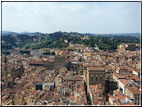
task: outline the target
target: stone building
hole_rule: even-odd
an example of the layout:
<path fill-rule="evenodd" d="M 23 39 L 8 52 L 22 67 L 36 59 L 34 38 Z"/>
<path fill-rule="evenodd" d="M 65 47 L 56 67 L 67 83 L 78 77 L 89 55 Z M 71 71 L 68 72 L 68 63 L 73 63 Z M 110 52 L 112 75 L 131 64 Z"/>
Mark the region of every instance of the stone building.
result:
<path fill-rule="evenodd" d="M 91 85 L 102 84 L 100 85 L 105 86 L 105 70 L 103 68 L 99 67 L 88 67 L 87 72 L 87 76 L 88 80 L 87 83 L 88 81 L 87 85 Z"/>
<path fill-rule="evenodd" d="M 119 52 L 130 51 L 136 51 L 140 49 L 140 44 L 136 43 L 138 44 L 134 43 L 121 43 L 118 47 L 117 51 Z"/>
<path fill-rule="evenodd" d="M 8 63 L 11 61 L 8 61 L 8 59 L 5 54 L 4 59 L 2 62 L 2 80 L 4 84 L 2 87 L 2 91 L 3 90 L 6 88 L 11 88 L 14 83 L 14 81 L 17 77 L 21 77 L 21 76 L 24 72 L 24 68 L 21 60 L 19 60 L 15 61 L 15 64 L 11 63 L 13 64 Z"/>
<path fill-rule="evenodd" d="M 132 84 L 128 84 L 127 86 L 126 84 L 125 94 L 129 96 L 130 96 L 131 99 L 133 99 L 135 104 L 140 105 L 141 105 L 141 97 L 140 90 L 141 92 L 140 87 L 139 89 L 136 85 Z"/>
<path fill-rule="evenodd" d="M 89 95 L 89 90 L 88 92 L 89 88 L 89 85 L 94 85 L 101 84 L 104 88 L 105 91 L 105 76 L 106 74 L 104 69 L 100 67 L 88 67 L 87 70 L 87 92 Z"/>
<path fill-rule="evenodd" d="M 59 70 L 58 71 L 63 67 L 64 67 L 65 57 L 64 53 L 65 49 L 64 51 L 65 47 L 64 36 L 62 38 L 62 46 L 63 54 L 61 55 L 56 55 L 54 59 L 55 59 L 54 63 L 55 61 L 54 66 L 55 70 Z"/>
<path fill-rule="evenodd" d="M 55 70 L 58 70 L 62 68 L 63 66 L 64 68 L 64 63 L 65 57 L 63 56 L 55 56 L 55 61 L 54 66 Z"/>

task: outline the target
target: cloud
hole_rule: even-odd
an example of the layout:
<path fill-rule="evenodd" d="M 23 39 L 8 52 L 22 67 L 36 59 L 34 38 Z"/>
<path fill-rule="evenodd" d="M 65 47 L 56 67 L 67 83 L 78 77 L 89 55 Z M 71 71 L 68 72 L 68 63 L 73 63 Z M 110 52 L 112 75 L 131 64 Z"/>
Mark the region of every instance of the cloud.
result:
<path fill-rule="evenodd" d="M 101 33 L 120 33 L 129 32 L 127 33 L 136 32 L 140 32 L 140 3 L 138 2 L 3 2 L 2 7 L 3 12 L 2 15 L 2 21 L 3 29 L 6 30 L 15 31 L 19 32 L 26 31 L 37 32 L 35 31 L 46 32 L 53 32 L 61 30 L 63 31 L 72 32 L 79 32 L 86 33 L 84 32 Z"/>

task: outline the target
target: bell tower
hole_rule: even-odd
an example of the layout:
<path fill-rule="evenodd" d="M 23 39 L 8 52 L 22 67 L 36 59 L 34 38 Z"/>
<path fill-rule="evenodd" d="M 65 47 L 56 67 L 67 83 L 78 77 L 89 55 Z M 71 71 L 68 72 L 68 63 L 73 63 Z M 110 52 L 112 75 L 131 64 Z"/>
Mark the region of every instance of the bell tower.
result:
<path fill-rule="evenodd" d="M 65 50 L 65 46 L 64 35 L 62 37 L 62 45 L 63 55 L 64 57 Z"/>
<path fill-rule="evenodd" d="M 7 88 L 8 86 L 8 82 L 7 79 L 8 81 L 8 77 L 7 64 L 7 60 L 6 55 L 5 53 L 4 60 L 4 87 Z"/>
<path fill-rule="evenodd" d="M 57 69 L 58 73 L 60 69 L 65 66 L 64 61 L 65 63 L 65 48 L 64 35 L 62 37 L 62 43 L 61 41 L 63 54 L 59 55 L 57 55 L 55 56 L 55 60 L 54 67 L 56 71 Z"/>

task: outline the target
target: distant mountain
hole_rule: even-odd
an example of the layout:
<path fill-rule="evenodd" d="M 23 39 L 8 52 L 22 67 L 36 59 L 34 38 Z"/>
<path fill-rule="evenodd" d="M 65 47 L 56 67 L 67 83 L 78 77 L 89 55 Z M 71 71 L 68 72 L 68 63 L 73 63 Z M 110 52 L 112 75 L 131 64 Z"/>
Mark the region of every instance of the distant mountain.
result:
<path fill-rule="evenodd" d="M 94 36 L 96 36 L 100 34 L 92 33 L 80 33 L 83 35 Z"/>
<path fill-rule="evenodd" d="M 2 31 L 2 35 L 4 33 L 8 33 L 12 31 Z"/>
<path fill-rule="evenodd" d="M 107 36 L 140 36 L 140 33 L 112 33 L 108 34 L 100 33 L 79 33 L 81 34 L 91 36 L 96 36 L 100 35 Z"/>
<path fill-rule="evenodd" d="M 11 35 L 18 35 L 20 33 L 8 31 L 2 31 L 2 36 Z"/>
<path fill-rule="evenodd" d="M 20 33 L 8 31 L 2 31 L 2 36 L 11 35 L 21 35 L 25 34 L 31 36 L 39 36 L 43 33 L 39 32 L 20 32 Z"/>
<path fill-rule="evenodd" d="M 29 34 L 33 32 L 28 32 L 24 31 L 26 32 L 21 32 L 18 34 Z"/>
<path fill-rule="evenodd" d="M 27 35 L 32 36 L 40 36 L 44 33 L 38 32 L 32 32 L 34 33 L 30 33 Z"/>
<path fill-rule="evenodd" d="M 110 35 L 122 36 L 120 35 L 131 36 L 140 36 L 140 33 L 113 33 Z"/>
<path fill-rule="evenodd" d="M 99 33 L 85 33 L 71 32 L 67 33 L 69 32 L 61 32 L 64 33 L 66 35 L 72 35 L 76 36 L 79 35 L 84 36 L 82 35 L 95 36 L 101 35 L 106 36 L 123 36 L 121 35 L 130 36 L 140 36 L 140 33 L 113 33 L 105 34 L 101 33 L 103 34 Z M 22 34 L 26 34 L 30 36 L 41 36 L 39 35 L 44 34 L 48 35 L 49 33 L 34 32 L 30 32 L 26 31 L 17 33 L 17 32 L 8 31 L 4 30 L 6 31 L 2 31 L 2 36 L 9 35 L 15 35 Z M 54 37 L 55 35 L 56 37 L 56 33 L 60 33 L 60 31 L 56 31 L 58 32 L 50 33 L 51 34 L 55 34 Z"/>

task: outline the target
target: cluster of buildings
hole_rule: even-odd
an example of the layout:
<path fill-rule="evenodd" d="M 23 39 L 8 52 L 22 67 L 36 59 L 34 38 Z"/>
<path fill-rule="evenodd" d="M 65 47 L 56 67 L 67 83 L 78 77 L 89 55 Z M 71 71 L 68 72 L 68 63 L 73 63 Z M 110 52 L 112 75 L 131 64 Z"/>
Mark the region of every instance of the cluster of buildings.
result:
<path fill-rule="evenodd" d="M 83 40 L 85 40 L 85 39 L 89 40 L 89 36 L 87 35 L 83 35 L 85 36 L 80 38 Z"/>
<path fill-rule="evenodd" d="M 56 55 L 41 56 L 35 55 L 31 57 L 25 55 L 17 54 L 13 54 L 8 56 L 2 55 L 2 78 L 1 82 L 2 88 L 1 101 L 2 99 L 2 105 L 141 105 L 141 74 L 140 70 L 141 68 L 140 57 L 141 53 L 140 52 L 140 48 L 137 47 L 138 45 L 134 46 L 129 44 L 124 45 L 128 45 L 129 49 L 124 49 L 128 47 L 123 47 L 123 51 L 119 47 L 118 52 L 111 53 L 105 52 L 101 50 L 98 52 L 94 52 L 90 50 L 80 52 L 76 51 L 65 51 L 65 45 L 64 38 L 62 38 L 62 50 L 57 50 Z M 137 49 L 133 49 L 133 48 L 137 48 Z"/>

